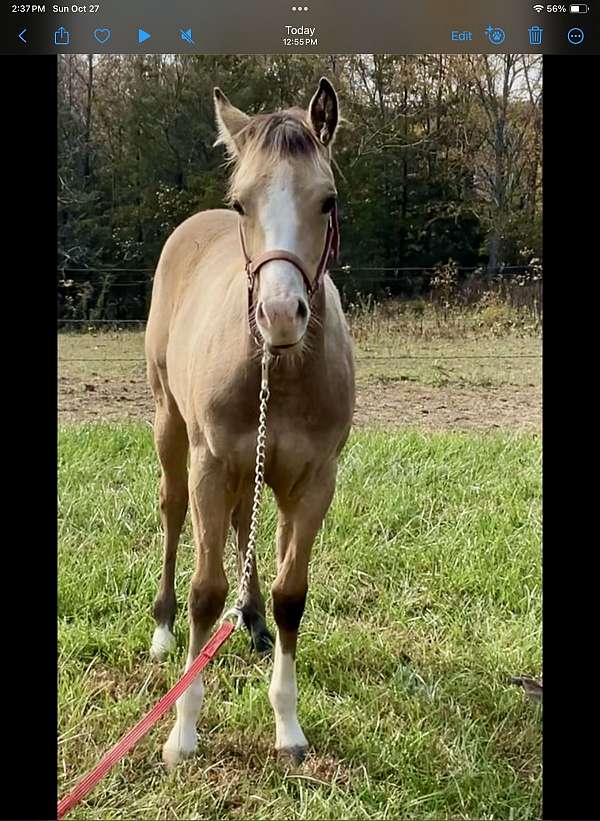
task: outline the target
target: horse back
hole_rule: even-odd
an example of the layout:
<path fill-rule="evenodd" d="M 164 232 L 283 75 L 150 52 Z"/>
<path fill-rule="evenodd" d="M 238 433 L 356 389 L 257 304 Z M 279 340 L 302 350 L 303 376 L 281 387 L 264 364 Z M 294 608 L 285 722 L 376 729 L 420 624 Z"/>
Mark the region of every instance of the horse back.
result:
<path fill-rule="evenodd" d="M 214 248 L 217 243 L 234 242 L 236 237 L 237 215 L 223 208 L 198 213 L 187 219 L 175 229 L 166 242 L 161 253 L 154 278 L 150 308 L 145 337 L 146 358 L 149 367 L 154 364 L 164 368 L 166 364 L 166 354 L 173 318 L 192 280 L 203 275 L 203 260 Z"/>

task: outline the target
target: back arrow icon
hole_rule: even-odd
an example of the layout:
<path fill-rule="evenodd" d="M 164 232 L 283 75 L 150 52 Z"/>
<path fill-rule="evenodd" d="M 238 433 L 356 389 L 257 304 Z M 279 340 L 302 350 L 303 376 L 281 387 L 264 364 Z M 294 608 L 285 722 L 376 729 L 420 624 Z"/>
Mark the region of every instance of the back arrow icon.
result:
<path fill-rule="evenodd" d="M 27 42 L 23 36 L 27 30 L 27 28 L 24 28 L 18 35 L 19 39 L 24 43 L 28 43 Z"/>

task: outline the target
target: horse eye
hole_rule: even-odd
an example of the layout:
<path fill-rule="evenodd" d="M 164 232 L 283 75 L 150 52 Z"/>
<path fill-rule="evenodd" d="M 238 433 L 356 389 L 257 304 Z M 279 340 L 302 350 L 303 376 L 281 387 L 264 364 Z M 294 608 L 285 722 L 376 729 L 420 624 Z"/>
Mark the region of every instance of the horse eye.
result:
<path fill-rule="evenodd" d="M 336 197 L 332 196 L 326 199 L 323 203 L 322 208 L 322 213 L 327 213 L 331 212 L 334 207 L 336 203 Z"/>
<path fill-rule="evenodd" d="M 244 215 L 244 210 L 241 204 L 238 200 L 234 200 L 232 204 L 233 209 L 240 215 Z"/>

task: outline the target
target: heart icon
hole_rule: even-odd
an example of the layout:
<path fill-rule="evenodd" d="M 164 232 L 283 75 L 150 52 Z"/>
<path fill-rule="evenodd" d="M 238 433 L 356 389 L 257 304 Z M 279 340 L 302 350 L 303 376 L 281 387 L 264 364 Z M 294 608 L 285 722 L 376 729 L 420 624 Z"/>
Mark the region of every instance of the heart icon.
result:
<path fill-rule="evenodd" d="M 111 33 L 110 29 L 106 28 L 97 28 L 94 32 L 94 37 L 98 43 L 103 44 L 107 42 L 111 38 Z"/>

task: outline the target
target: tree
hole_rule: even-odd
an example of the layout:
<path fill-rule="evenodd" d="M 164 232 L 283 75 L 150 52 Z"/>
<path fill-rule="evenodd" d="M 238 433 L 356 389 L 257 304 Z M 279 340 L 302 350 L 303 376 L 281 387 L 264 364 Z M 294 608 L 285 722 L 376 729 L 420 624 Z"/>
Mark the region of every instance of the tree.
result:
<path fill-rule="evenodd" d="M 486 265 L 491 275 L 504 265 L 522 263 L 521 250 L 541 253 L 541 60 L 534 55 L 472 56 L 426 55 L 422 56 L 369 55 L 182 56 L 178 55 L 60 55 L 58 86 L 58 268 L 72 272 L 72 294 L 78 287 L 85 296 L 86 311 L 102 298 L 124 317 L 132 310 L 138 317 L 163 243 L 175 226 L 197 210 L 222 206 L 228 180 L 222 150 L 214 147 L 215 132 L 212 91 L 219 84 L 236 105 L 251 113 L 308 103 L 321 74 L 330 75 L 339 93 L 343 120 L 333 149 L 340 193 L 344 263 L 352 266 L 356 282 L 370 288 L 368 268 L 397 269 L 396 290 L 415 294 L 426 285 L 426 278 L 404 268 L 427 268 L 453 260 L 461 266 Z M 117 279 L 114 268 L 139 269 Z M 96 269 L 104 269 L 102 289 Z"/>

